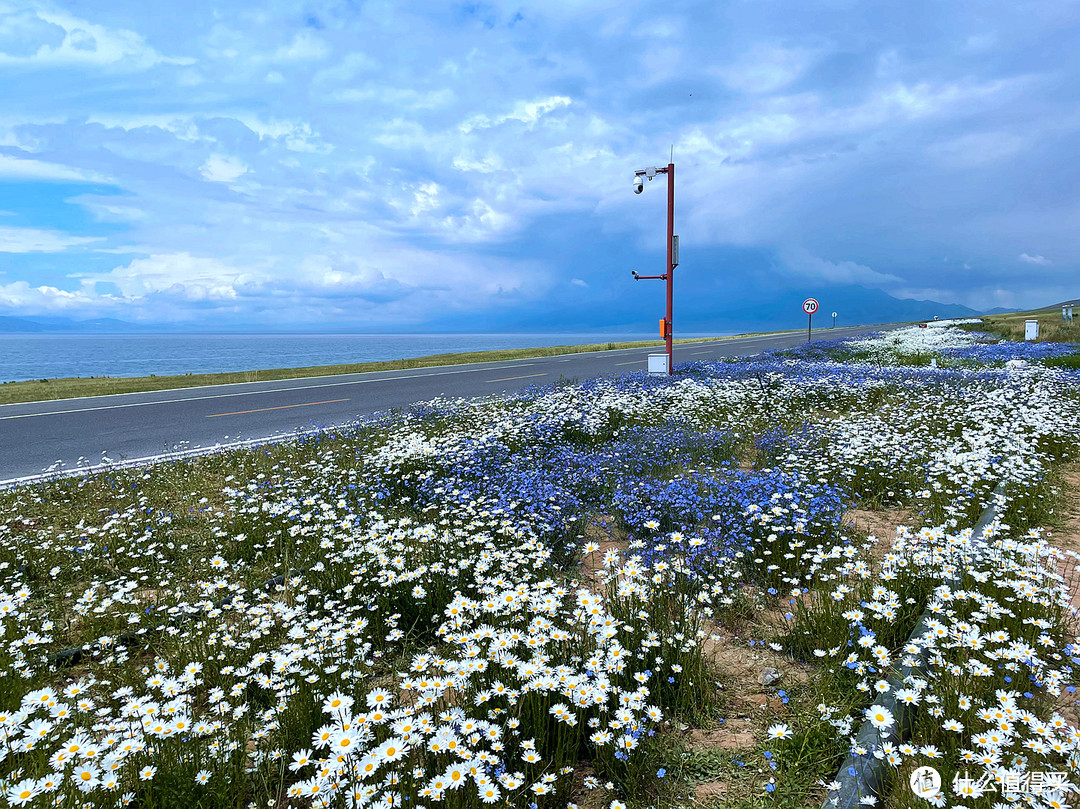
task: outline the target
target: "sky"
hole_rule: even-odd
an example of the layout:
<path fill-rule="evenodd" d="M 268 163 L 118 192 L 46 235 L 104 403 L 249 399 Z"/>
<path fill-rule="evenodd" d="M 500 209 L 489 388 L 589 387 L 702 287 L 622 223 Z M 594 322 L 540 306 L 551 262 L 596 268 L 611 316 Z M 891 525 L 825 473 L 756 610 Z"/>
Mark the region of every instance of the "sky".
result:
<path fill-rule="evenodd" d="M 0 314 L 247 328 L 345 328 L 358 331 L 499 330 L 650 324 L 663 314 L 663 285 L 629 276 L 663 273 L 666 181 L 662 176 L 634 195 L 633 172 L 673 160 L 681 266 L 676 271 L 676 322 L 836 289 L 858 287 L 976 308 L 1041 306 L 1080 296 L 1080 2 L 1004 0 L 873 2 L 834 1 L 646 2 L 603 0 L 516 2 L 299 2 L 157 3 L 84 0 L 42 4 L 0 0 Z"/>

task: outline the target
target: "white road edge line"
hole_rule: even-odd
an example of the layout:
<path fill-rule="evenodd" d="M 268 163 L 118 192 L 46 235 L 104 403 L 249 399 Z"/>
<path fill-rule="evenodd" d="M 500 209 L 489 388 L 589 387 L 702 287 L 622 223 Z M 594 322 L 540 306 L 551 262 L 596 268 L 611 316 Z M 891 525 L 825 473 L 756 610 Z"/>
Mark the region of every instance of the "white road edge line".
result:
<path fill-rule="evenodd" d="M 485 367 L 445 371 L 435 371 L 405 376 L 371 378 L 314 385 L 301 385 L 198 396 L 90 407 L 0 416 L 0 421 L 135 407 L 226 398 L 238 396 L 306 390 L 333 387 L 445 375 L 450 375 L 508 368 L 519 368 L 539 364 L 534 361 L 499 367 L 495 367 L 487 363 L 480 363 Z M 613 353 L 622 351 L 651 350 L 647 348 L 630 348 L 587 352 L 575 352 L 576 355 Z M 730 338 L 749 342 L 774 339 L 789 336 L 788 333 L 748 338 Z M 4 408 L 41 403 L 29 402 L 0 405 L 0 413 Z M 126 396 L 153 393 L 152 390 L 122 394 L 108 394 L 112 396 Z M 183 390 L 197 390 L 201 388 L 213 388 L 222 386 L 197 386 Z M 683 344 L 683 348 L 695 347 L 695 343 Z M 728 340 L 718 339 L 708 343 L 722 343 Z M 313 378 L 334 379 L 333 375 Z M 260 384 L 256 383 L 231 383 L 236 384 Z M 544 360 L 552 358 L 528 358 Z M 85 399 L 94 397 L 77 397 Z"/>
<path fill-rule="evenodd" d="M 467 369 L 394 377 L 384 377 L 337 382 L 317 385 L 298 386 L 252 391 L 240 391 L 228 393 L 140 402 L 110 405 L 4 416 L 0 416 L 0 420 L 8 420 L 105 410 L 215 399 L 262 394 L 305 390 L 407 379 L 505 369 L 485 367 L 486 368 Z M 526 367 L 523 364 L 504 367 L 508 369 Z"/>
<path fill-rule="evenodd" d="M 176 460 L 252 446 L 279 443 L 301 437 L 305 433 L 302 429 L 291 433 L 198 447 L 119 461 L 112 461 L 73 468 L 59 469 L 22 477 L 0 480 L 0 487 L 11 487 L 27 483 L 52 480 L 147 465 L 166 460 Z M 326 429 L 337 425 L 329 425 L 320 429 Z"/>

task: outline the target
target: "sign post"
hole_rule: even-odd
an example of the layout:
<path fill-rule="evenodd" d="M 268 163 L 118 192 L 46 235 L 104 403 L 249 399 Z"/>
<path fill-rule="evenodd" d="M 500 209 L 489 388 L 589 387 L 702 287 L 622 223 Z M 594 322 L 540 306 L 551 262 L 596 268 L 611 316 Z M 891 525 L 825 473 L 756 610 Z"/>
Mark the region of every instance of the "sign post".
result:
<path fill-rule="evenodd" d="M 832 327 L 835 328 L 835 324 L 837 316 L 837 312 L 833 312 L 832 315 L 833 322 Z"/>
<path fill-rule="evenodd" d="M 813 298 L 808 298 L 803 303 L 802 307 L 804 312 L 808 313 L 808 342 L 811 342 L 811 331 L 812 315 L 819 309 L 819 304 L 817 300 Z"/>

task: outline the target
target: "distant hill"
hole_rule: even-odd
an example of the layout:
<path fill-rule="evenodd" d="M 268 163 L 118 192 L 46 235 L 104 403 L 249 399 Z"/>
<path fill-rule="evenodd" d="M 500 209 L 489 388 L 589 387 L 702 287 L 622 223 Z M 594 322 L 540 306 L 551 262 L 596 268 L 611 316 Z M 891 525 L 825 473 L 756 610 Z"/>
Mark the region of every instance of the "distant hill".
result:
<path fill-rule="evenodd" d="M 0 316 L 0 333 L 31 333 L 49 331 L 45 325 L 23 318 L 4 316 Z"/>
<path fill-rule="evenodd" d="M 144 326 L 113 318 L 103 318 L 79 321 L 73 319 L 55 316 L 16 317 L 10 316 L 0 316 L 0 333 L 73 333 L 84 334 L 88 333 L 105 334 L 140 333 L 156 330 Z"/>
<path fill-rule="evenodd" d="M 819 301 L 820 309 L 813 319 L 814 329 L 832 326 L 831 312 L 837 312 L 836 326 L 843 326 L 972 317 L 988 314 L 1006 314 L 1018 311 L 999 307 L 983 312 L 958 304 L 945 304 L 934 301 L 897 298 L 882 291 L 859 286 L 811 287 L 804 291 L 756 289 L 735 305 L 732 297 L 715 299 L 704 290 L 684 291 L 675 284 L 675 333 L 745 332 L 806 328 L 807 320 L 801 309 L 802 301 L 811 295 Z M 489 312 L 482 318 L 450 313 L 406 326 L 409 333 L 498 333 L 559 332 L 651 334 L 656 330 L 656 319 L 642 320 L 642 303 L 626 294 L 614 294 L 601 303 L 570 297 L 564 301 L 548 302 L 530 309 L 518 307 Z M 369 330 L 348 322 L 301 326 L 204 322 L 142 324 L 111 318 L 80 320 L 57 316 L 0 316 L 0 334 L 134 334 L 169 333 L 357 333 Z M 655 308 L 662 306 L 663 292 L 655 297 Z M 1062 303 L 1045 309 L 1060 309 Z"/>
<path fill-rule="evenodd" d="M 832 312 L 837 312 L 836 325 L 843 326 L 925 320 L 975 317 L 981 313 L 960 304 L 944 304 L 933 301 L 896 298 L 882 291 L 855 286 L 822 289 L 813 295 L 819 302 L 820 309 L 813 319 L 813 325 L 818 329 L 832 325 Z M 707 318 L 696 317 L 682 321 L 682 331 L 703 331 L 717 329 L 762 330 L 776 328 L 799 328 L 807 326 L 807 316 L 801 312 L 801 305 L 806 296 L 785 292 L 773 302 L 723 310 Z"/>

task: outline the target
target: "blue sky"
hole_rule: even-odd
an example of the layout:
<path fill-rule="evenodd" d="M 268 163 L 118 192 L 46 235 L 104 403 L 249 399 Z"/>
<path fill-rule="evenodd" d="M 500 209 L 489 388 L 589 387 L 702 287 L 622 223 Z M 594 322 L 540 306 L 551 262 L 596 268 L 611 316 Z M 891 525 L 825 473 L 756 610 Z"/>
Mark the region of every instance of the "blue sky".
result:
<path fill-rule="evenodd" d="M 642 2 L 606 0 L 471 3 L 295 2 L 150 4 L 107 0 L 9 4 L 0 2 L 0 313 L 259 327 L 353 327 L 365 331 L 627 324 L 654 325 L 663 308 L 661 285 L 630 281 L 629 270 L 663 271 L 664 179 L 633 195 L 633 170 L 665 163 L 672 145 L 677 169 L 676 229 L 683 244 L 676 303 L 688 317 L 853 285 L 977 308 L 1037 306 L 1080 295 L 1080 4 L 1073 2 Z"/>

